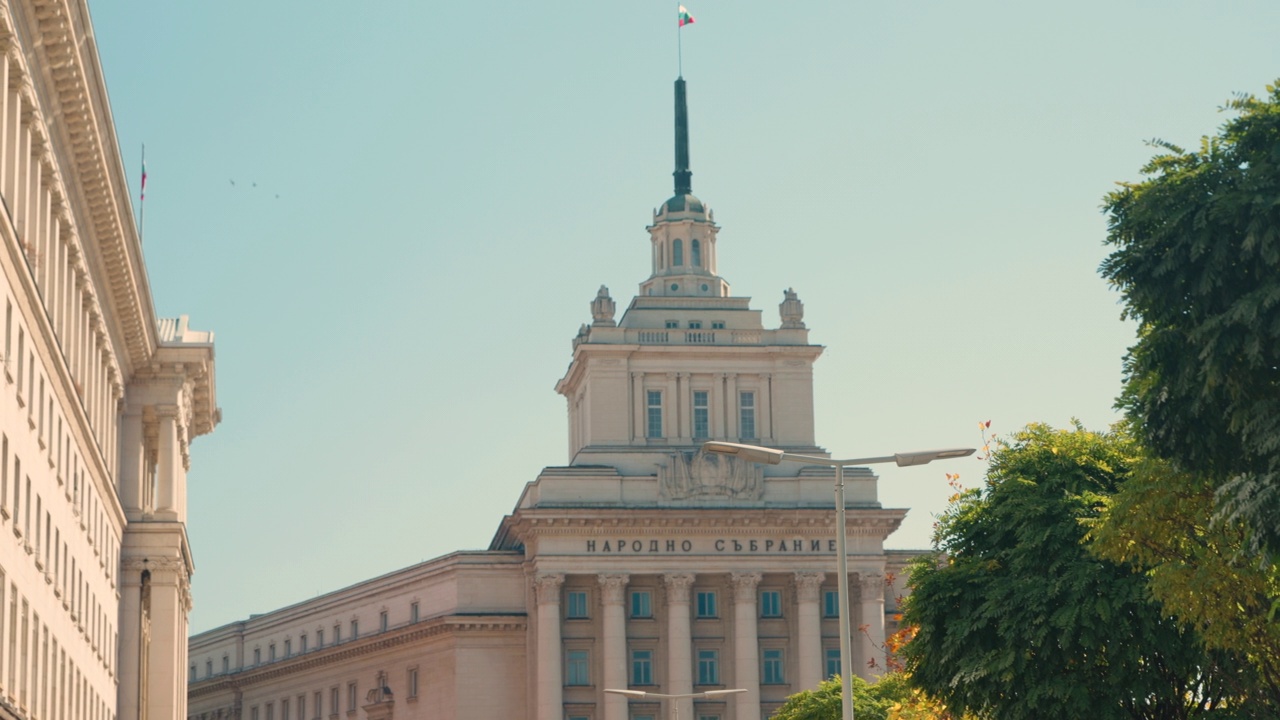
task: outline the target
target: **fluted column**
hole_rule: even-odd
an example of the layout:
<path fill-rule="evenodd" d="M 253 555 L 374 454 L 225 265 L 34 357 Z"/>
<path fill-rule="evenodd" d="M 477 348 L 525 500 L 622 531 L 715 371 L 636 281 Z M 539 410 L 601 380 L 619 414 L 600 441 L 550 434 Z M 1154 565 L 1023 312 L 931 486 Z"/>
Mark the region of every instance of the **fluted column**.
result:
<path fill-rule="evenodd" d="M 860 639 L 860 646 L 864 648 L 862 655 L 864 662 L 860 664 L 860 673 L 866 680 L 886 673 L 884 648 L 885 640 L 884 613 L 884 598 L 885 588 L 884 577 L 878 574 L 870 574 L 862 573 L 859 577 L 861 616 L 861 626 L 866 627 L 866 635 Z"/>
<path fill-rule="evenodd" d="M 625 604 L 625 590 L 628 580 L 628 574 L 602 574 L 597 577 L 601 588 L 602 614 L 602 652 L 603 688 L 623 689 L 628 687 L 626 648 Z M 627 720 L 628 714 L 626 697 L 614 694 L 603 694 L 604 720 Z"/>
<path fill-rule="evenodd" d="M 536 720 L 563 720 L 563 693 L 560 612 L 560 589 L 564 581 L 564 574 L 546 573 L 535 576 L 534 583 L 537 607 L 537 654 L 535 687 L 537 693 Z"/>
<path fill-rule="evenodd" d="M 665 575 L 668 624 L 668 688 L 664 691 L 669 694 L 688 694 L 692 692 L 692 644 L 690 618 L 690 590 L 695 580 L 695 575 L 690 573 Z M 679 704 L 678 717 L 693 718 L 693 702 L 692 698 L 671 701 Z"/>
<path fill-rule="evenodd" d="M 732 573 L 731 578 L 734 597 L 734 628 L 735 666 L 734 685 L 747 691 L 736 695 L 736 717 L 740 720 L 753 720 L 760 717 L 760 687 L 756 589 L 763 576 L 759 573 Z"/>
<path fill-rule="evenodd" d="M 820 615 L 820 590 L 825 574 L 821 572 L 796 572 L 795 577 L 797 607 L 798 633 L 797 642 L 799 681 L 800 689 L 815 689 L 823 678 Z"/>

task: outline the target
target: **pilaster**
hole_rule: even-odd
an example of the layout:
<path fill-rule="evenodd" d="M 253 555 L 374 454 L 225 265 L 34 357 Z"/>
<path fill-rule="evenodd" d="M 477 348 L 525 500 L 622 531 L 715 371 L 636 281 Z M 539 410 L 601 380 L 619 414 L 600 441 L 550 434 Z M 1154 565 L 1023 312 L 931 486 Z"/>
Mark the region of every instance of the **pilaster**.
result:
<path fill-rule="evenodd" d="M 602 574 L 597 577 L 601 588 L 602 618 L 602 660 L 603 688 L 624 688 L 628 687 L 626 667 L 625 589 L 629 578 L 627 574 Z M 604 709 L 603 720 L 627 720 L 627 701 L 625 697 L 612 694 L 602 694 Z"/>
<path fill-rule="evenodd" d="M 760 717 L 760 678 L 757 619 L 757 588 L 762 578 L 762 573 L 734 573 L 730 576 L 734 599 L 734 631 L 735 665 L 734 685 L 747 691 L 736 695 L 736 717 L 742 720 L 753 720 Z"/>

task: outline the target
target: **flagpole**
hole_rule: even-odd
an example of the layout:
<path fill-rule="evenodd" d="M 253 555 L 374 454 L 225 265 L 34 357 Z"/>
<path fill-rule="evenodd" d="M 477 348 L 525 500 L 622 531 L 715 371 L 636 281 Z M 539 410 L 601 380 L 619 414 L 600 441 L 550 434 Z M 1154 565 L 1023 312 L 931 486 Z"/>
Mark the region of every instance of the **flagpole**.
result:
<path fill-rule="evenodd" d="M 677 31 L 678 45 L 678 77 L 682 77 L 682 31 L 683 23 L 678 21 Z M 678 18 L 681 6 L 678 2 Z"/>
<path fill-rule="evenodd" d="M 145 189 L 146 177 L 145 154 L 145 143 L 143 143 L 141 149 L 141 156 L 142 174 L 140 182 L 141 189 L 140 194 L 139 216 L 138 227 L 139 242 L 141 246 L 145 222 Z"/>

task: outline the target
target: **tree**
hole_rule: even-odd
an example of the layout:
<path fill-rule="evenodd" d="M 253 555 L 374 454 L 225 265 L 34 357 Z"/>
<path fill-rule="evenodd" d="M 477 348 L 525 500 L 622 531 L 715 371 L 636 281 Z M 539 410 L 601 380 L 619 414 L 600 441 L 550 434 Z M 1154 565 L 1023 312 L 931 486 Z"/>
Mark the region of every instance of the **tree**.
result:
<path fill-rule="evenodd" d="M 1124 184 L 1105 198 L 1104 209 L 1110 217 L 1107 243 L 1115 248 L 1101 266 L 1101 274 L 1122 292 L 1126 315 L 1139 321 L 1139 338 L 1125 359 L 1126 384 L 1120 401 L 1142 441 L 1159 457 L 1173 462 L 1177 469 L 1202 474 L 1219 486 L 1219 518 L 1248 522 L 1252 551 L 1280 552 L 1280 85 L 1271 85 L 1267 97 L 1237 96 L 1226 108 L 1237 113 L 1214 137 L 1203 137 L 1198 149 L 1189 151 L 1166 142 L 1152 141 L 1162 151 L 1143 168 L 1146 181 Z"/>
<path fill-rule="evenodd" d="M 909 686 L 906 678 L 898 673 L 889 673 L 871 685 L 855 675 L 851 689 L 855 716 L 859 720 L 952 720 L 952 716 L 940 706 L 924 697 L 919 691 Z M 784 705 L 776 711 L 770 720 L 841 720 L 841 678 L 834 675 L 830 680 L 822 682 L 817 689 L 803 691 L 790 696 Z"/>
<path fill-rule="evenodd" d="M 1148 588 L 1165 610 L 1196 630 L 1208 648 L 1232 652 L 1244 660 L 1238 675 L 1227 679 L 1242 705 L 1259 708 L 1280 708 L 1280 622 L 1276 621 L 1280 603 L 1280 574 L 1274 564 L 1261 565 L 1241 553 L 1248 533 L 1241 522 L 1213 521 L 1214 491 L 1210 482 L 1193 475 L 1177 474 L 1163 462 L 1149 461 L 1139 464 L 1113 497 L 1107 498 L 1100 518 L 1090 528 L 1090 549 L 1100 557 L 1134 567 L 1146 575 Z"/>
<path fill-rule="evenodd" d="M 1115 492 L 1141 456 L 1137 444 L 1121 431 L 1103 434 L 1030 425 L 992 454 L 985 489 L 965 491 L 940 519 L 935 538 L 936 554 L 920 557 L 911 568 L 912 593 L 906 601 L 905 620 L 917 633 L 902 650 L 912 683 L 954 711 L 1009 720 L 1169 718 L 1226 717 L 1222 702 L 1232 697 L 1222 680 L 1231 673 L 1229 655 L 1206 652 L 1196 635 L 1164 612 L 1148 593 L 1145 577 L 1128 566 L 1093 557 L 1083 544 L 1086 529 L 1082 522 L 1095 518 L 1105 498 Z"/>

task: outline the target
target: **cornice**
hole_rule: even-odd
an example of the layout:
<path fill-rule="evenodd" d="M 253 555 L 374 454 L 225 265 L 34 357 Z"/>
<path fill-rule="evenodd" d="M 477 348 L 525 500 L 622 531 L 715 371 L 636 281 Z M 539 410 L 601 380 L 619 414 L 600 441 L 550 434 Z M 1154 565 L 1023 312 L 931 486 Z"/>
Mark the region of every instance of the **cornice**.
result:
<path fill-rule="evenodd" d="M 610 510 L 595 508 L 579 510 L 521 510 L 511 517 L 510 534 L 522 540 L 547 536 L 596 537 L 603 533 L 625 532 L 638 538 L 650 536 L 668 536 L 675 532 L 686 536 L 721 535 L 728 530 L 745 537 L 771 535 L 782 529 L 793 532 L 829 534 L 835 522 L 833 509 L 759 509 L 715 508 L 710 512 L 704 508 L 688 510 L 665 507 L 648 509 Z M 908 512 L 904 509 L 881 508 L 871 509 L 848 508 L 846 524 L 850 535 L 881 537 L 897 529 Z"/>
<path fill-rule="evenodd" d="M 189 684 L 189 698 L 199 698 L 225 691 L 243 690 L 247 686 L 377 653 L 397 647 L 439 636 L 466 633 L 524 633 L 527 629 L 527 617 L 521 613 L 487 616 L 468 616 L 454 615 L 428 620 L 397 630 L 311 652 L 289 659 Z"/>

